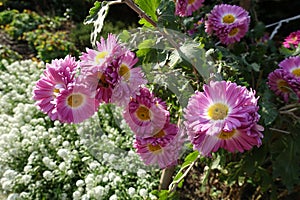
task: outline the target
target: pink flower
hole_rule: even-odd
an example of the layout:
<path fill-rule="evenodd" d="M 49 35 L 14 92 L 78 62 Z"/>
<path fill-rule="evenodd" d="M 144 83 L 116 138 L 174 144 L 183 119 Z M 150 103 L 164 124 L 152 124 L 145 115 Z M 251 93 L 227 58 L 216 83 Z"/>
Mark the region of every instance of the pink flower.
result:
<path fill-rule="evenodd" d="M 136 149 L 137 154 L 139 154 L 141 158 L 146 165 L 154 165 L 158 164 L 161 169 L 163 169 L 173 165 L 176 165 L 178 160 L 180 151 L 182 147 L 184 140 L 182 131 L 177 130 L 176 128 L 177 131 L 173 137 L 173 139 L 168 143 L 160 143 L 156 141 L 146 140 L 148 139 L 137 138 L 135 139 L 134 146 Z"/>
<path fill-rule="evenodd" d="M 213 9 L 208 15 L 208 19 L 205 23 L 206 31 L 209 34 L 215 34 L 220 40 L 224 44 L 231 44 L 240 41 L 241 38 L 245 36 L 249 28 L 250 18 L 247 11 L 242 8 L 238 6 L 232 5 L 222 4 L 220 5 L 216 5 Z"/>
<path fill-rule="evenodd" d="M 111 63 L 114 59 L 119 57 L 122 53 L 122 47 L 118 43 L 117 39 L 113 34 L 109 34 L 107 40 L 106 40 L 102 37 L 100 42 L 101 43 L 97 42 L 97 50 L 91 49 L 86 49 L 87 53 L 83 53 L 80 57 L 81 61 L 80 66 L 81 66 L 83 71 L 90 71 L 94 73 L 99 71 L 103 73 L 106 69 L 107 65 Z"/>
<path fill-rule="evenodd" d="M 220 147 L 227 148 L 223 146 L 214 146 L 218 144 L 220 134 L 232 133 L 231 137 L 240 135 L 240 131 L 249 136 L 253 137 L 253 128 L 257 127 L 257 123 L 260 117 L 258 114 L 257 98 L 255 98 L 255 92 L 251 90 L 250 91 L 245 87 L 239 86 L 234 83 L 222 81 L 216 82 L 211 81 L 209 85 L 203 85 L 204 92 L 197 92 L 190 99 L 187 107 L 184 111 L 185 123 L 189 137 L 195 148 L 197 149 L 205 155 L 209 155 L 212 150 Z"/>
<path fill-rule="evenodd" d="M 59 121 L 63 123 L 79 123 L 90 117 L 97 111 L 99 104 L 99 103 L 91 92 L 85 85 L 81 84 L 73 84 L 68 86 L 68 88 L 62 90 L 56 99 L 57 107 L 57 112 Z"/>
<path fill-rule="evenodd" d="M 276 95 L 281 96 L 284 100 L 286 102 L 290 101 L 289 100 L 289 95 L 291 94 L 292 90 L 289 83 L 290 76 L 289 75 L 285 70 L 281 69 L 276 69 L 275 71 L 271 72 L 268 76 L 268 84 L 270 89 L 275 92 Z"/>
<path fill-rule="evenodd" d="M 118 76 L 120 77 L 119 81 L 114 88 L 112 92 L 111 102 L 121 106 L 127 105 L 129 102 L 131 97 L 135 97 L 135 94 L 141 85 L 143 85 L 147 83 L 147 81 L 144 77 L 143 72 L 142 74 L 141 68 L 138 67 L 134 68 L 133 67 L 137 62 L 138 61 L 133 52 L 127 51 L 124 55 L 119 61 Z"/>
<path fill-rule="evenodd" d="M 124 111 L 124 118 L 132 130 L 137 136 L 142 138 L 149 137 L 153 136 L 165 126 L 165 124 L 169 123 L 169 113 L 166 109 L 166 105 L 158 98 L 154 97 L 152 93 L 146 88 L 140 88 L 139 92 L 136 97 L 131 99 L 131 100 L 127 106 Z"/>
<path fill-rule="evenodd" d="M 37 82 L 33 91 L 33 99 L 36 100 L 36 104 L 40 110 L 49 115 L 52 120 L 59 119 L 56 110 L 56 105 L 54 101 L 63 89 L 66 89 L 68 85 L 74 81 L 75 74 L 78 67 L 78 64 L 73 57 L 67 56 L 63 59 L 59 59 L 52 60 L 51 64 L 46 64 L 46 68 L 43 75 L 41 77 Z"/>
<path fill-rule="evenodd" d="M 287 48 L 291 48 L 292 47 L 297 48 L 300 42 L 300 30 L 293 32 L 288 35 L 290 36 L 288 36 L 284 39 L 285 41 L 283 42 L 283 46 Z"/>
<path fill-rule="evenodd" d="M 191 16 L 193 12 L 199 9 L 199 8 L 203 6 L 203 4 L 204 0 L 176 0 L 176 7 L 175 14 L 182 17 L 187 16 Z"/>
<path fill-rule="evenodd" d="M 230 131 L 222 131 L 215 136 L 209 135 L 204 132 L 198 132 L 196 136 L 190 138 L 193 144 L 194 144 L 194 148 L 198 150 L 202 155 L 206 156 L 210 156 L 212 152 L 216 152 L 220 147 L 228 151 L 233 153 L 237 151 L 242 152 L 246 150 L 250 150 L 254 146 L 258 147 L 262 144 L 261 139 L 263 136 L 260 132 L 264 130 L 263 127 L 255 123 L 251 128 L 250 134 L 246 134 L 248 133 L 242 129 L 234 129 Z"/>

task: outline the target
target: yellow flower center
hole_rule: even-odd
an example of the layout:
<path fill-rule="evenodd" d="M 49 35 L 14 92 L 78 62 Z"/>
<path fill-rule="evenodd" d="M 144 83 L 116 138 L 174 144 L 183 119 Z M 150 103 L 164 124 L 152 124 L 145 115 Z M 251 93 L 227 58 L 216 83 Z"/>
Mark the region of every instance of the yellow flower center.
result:
<path fill-rule="evenodd" d="M 99 72 L 97 72 L 97 76 L 98 84 L 99 87 L 103 87 L 107 88 L 109 85 L 105 78 L 106 78 L 104 74 L 103 76 L 103 73 Z"/>
<path fill-rule="evenodd" d="M 160 145 L 155 145 L 149 144 L 147 145 L 149 150 L 149 151 L 154 152 L 162 150 L 161 149 Z"/>
<path fill-rule="evenodd" d="M 80 106 L 80 104 L 81 106 L 84 100 L 84 97 L 80 94 L 73 94 L 71 95 L 67 98 L 67 104 L 71 107 L 76 108 Z"/>
<path fill-rule="evenodd" d="M 165 132 L 162 130 L 160 130 L 160 131 L 153 136 L 153 137 L 157 138 L 161 138 L 165 136 Z"/>
<path fill-rule="evenodd" d="M 216 103 L 214 104 L 208 108 L 208 115 L 211 119 L 216 120 L 222 120 L 222 119 L 226 118 L 226 117 L 228 113 L 228 106 L 222 103 Z"/>
<path fill-rule="evenodd" d="M 139 119 L 143 121 L 147 121 L 150 120 L 150 112 L 148 108 L 144 106 L 140 106 L 136 111 L 136 114 Z"/>
<path fill-rule="evenodd" d="M 95 62 L 98 64 L 100 64 L 102 59 L 104 59 L 108 54 L 108 52 L 104 51 L 103 52 L 99 52 L 95 58 Z"/>
<path fill-rule="evenodd" d="M 300 76 L 300 68 L 297 68 L 293 70 L 292 73 L 296 76 Z"/>
<path fill-rule="evenodd" d="M 280 79 L 278 80 L 277 81 L 277 86 L 279 90 L 285 93 L 289 93 L 290 92 L 288 83 L 284 80 Z"/>
<path fill-rule="evenodd" d="M 223 23 L 230 24 L 234 22 L 235 21 L 235 17 L 231 14 L 228 14 L 226 15 L 222 18 L 223 22 Z"/>
<path fill-rule="evenodd" d="M 239 31 L 239 29 L 238 28 L 234 28 L 229 32 L 229 36 L 235 36 Z"/>
<path fill-rule="evenodd" d="M 196 0 L 188 0 L 188 4 L 193 4 L 195 1 Z"/>
<path fill-rule="evenodd" d="M 130 75 L 129 71 L 130 71 L 128 66 L 124 64 L 121 64 L 119 71 L 119 75 L 123 77 L 124 77 L 125 80 L 128 81 L 130 77 Z"/>
<path fill-rule="evenodd" d="M 230 139 L 235 135 L 236 131 L 237 130 L 234 130 L 230 131 L 222 131 L 216 136 L 220 139 L 221 139 L 225 140 Z"/>

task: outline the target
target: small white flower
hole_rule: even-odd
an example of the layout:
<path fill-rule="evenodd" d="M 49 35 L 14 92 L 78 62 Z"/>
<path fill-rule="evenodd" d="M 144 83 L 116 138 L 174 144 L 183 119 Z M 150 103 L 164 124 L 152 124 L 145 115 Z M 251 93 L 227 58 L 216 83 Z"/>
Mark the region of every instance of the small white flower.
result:
<path fill-rule="evenodd" d="M 22 183 L 26 185 L 30 183 L 29 182 L 31 181 L 32 176 L 30 175 L 25 175 L 27 174 L 23 175 L 21 179 Z"/>
<path fill-rule="evenodd" d="M 44 171 L 43 173 L 43 177 L 48 181 L 50 181 L 54 176 L 51 172 L 47 170 L 48 171 Z"/>
<path fill-rule="evenodd" d="M 24 168 L 24 172 L 27 173 L 29 173 L 32 168 L 32 166 L 30 165 L 26 165 Z"/>
<path fill-rule="evenodd" d="M 112 195 L 109 199 L 110 200 L 117 200 L 118 198 L 116 194 Z"/>
<path fill-rule="evenodd" d="M 127 189 L 129 190 L 127 191 L 130 196 L 133 196 L 134 195 L 136 191 L 135 188 L 131 187 Z"/>
<path fill-rule="evenodd" d="M 68 176 L 73 177 L 75 176 L 75 174 L 73 170 L 68 170 L 67 172 Z"/>
<path fill-rule="evenodd" d="M 63 147 L 68 147 L 70 145 L 69 141 L 64 141 L 62 144 Z"/>
<path fill-rule="evenodd" d="M 148 193 L 146 189 L 142 188 L 142 190 L 141 188 L 139 192 L 140 196 L 145 197 L 147 197 Z"/>
<path fill-rule="evenodd" d="M 72 197 L 73 195 L 73 200 L 80 200 L 81 194 L 79 191 L 77 191 L 73 192 L 73 193 Z"/>
<path fill-rule="evenodd" d="M 138 169 L 137 174 L 137 176 L 142 178 L 146 176 L 147 172 L 146 171 L 142 169 Z"/>
<path fill-rule="evenodd" d="M 83 180 L 80 180 L 76 181 L 76 186 L 79 187 L 83 187 L 85 183 L 84 182 Z"/>
<path fill-rule="evenodd" d="M 65 160 L 67 160 L 69 156 L 69 152 L 70 153 L 67 149 L 59 149 L 57 153 L 59 156 Z"/>
<path fill-rule="evenodd" d="M 61 162 L 58 167 L 60 169 L 58 170 L 64 171 L 68 168 L 66 168 L 66 163 L 65 162 Z"/>

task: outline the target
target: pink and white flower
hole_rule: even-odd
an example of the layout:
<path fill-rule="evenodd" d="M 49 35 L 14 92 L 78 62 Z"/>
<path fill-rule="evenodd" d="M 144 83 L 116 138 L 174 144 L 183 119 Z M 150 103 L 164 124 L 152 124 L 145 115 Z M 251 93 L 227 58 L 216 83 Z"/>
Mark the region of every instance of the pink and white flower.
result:
<path fill-rule="evenodd" d="M 76 62 L 74 57 L 67 56 L 63 59 L 58 59 L 52 60 L 51 64 L 46 63 L 46 68 L 43 75 L 41 77 L 37 82 L 33 91 L 33 99 L 36 100 L 36 104 L 40 110 L 49 115 L 52 120 L 59 119 L 56 111 L 56 105 L 54 101 L 60 93 L 62 89 L 66 89 L 68 85 L 74 81 L 75 74 L 77 70 L 78 66 L 78 62 Z"/>
<path fill-rule="evenodd" d="M 67 87 L 67 88 L 62 90 L 56 99 L 57 107 L 58 120 L 63 123 L 79 123 L 92 116 L 97 110 L 99 106 L 99 101 L 96 100 L 93 94 L 85 85 L 81 84 L 72 84 Z"/>
<path fill-rule="evenodd" d="M 131 98 L 131 100 L 125 109 L 123 114 L 124 118 L 129 126 L 132 130 L 137 136 L 137 137 L 144 138 L 153 136 L 165 126 L 165 124 L 169 123 L 169 113 L 166 109 L 166 105 L 158 98 L 154 97 L 152 93 L 146 88 L 140 88 L 139 92 L 135 98 Z"/>
<path fill-rule="evenodd" d="M 220 4 L 222 5 L 216 5 L 211 12 L 207 15 L 207 21 L 205 22 L 206 32 L 211 35 L 211 34 L 215 34 L 220 40 L 224 44 L 231 44 L 240 41 L 241 38 L 245 36 L 249 28 L 250 21 L 250 17 L 247 11 L 242 8 L 238 6 L 234 5 Z"/>

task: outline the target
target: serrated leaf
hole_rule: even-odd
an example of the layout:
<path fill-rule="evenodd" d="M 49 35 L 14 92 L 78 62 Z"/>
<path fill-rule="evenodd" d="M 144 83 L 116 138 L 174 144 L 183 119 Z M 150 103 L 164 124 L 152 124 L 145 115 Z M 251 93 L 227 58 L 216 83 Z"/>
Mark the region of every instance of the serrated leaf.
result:
<path fill-rule="evenodd" d="M 93 4 L 95 5 L 89 10 L 89 14 L 84 21 L 84 24 L 89 24 L 96 20 L 98 16 L 98 12 L 100 11 L 101 7 L 101 3 L 97 1 Z"/>
<path fill-rule="evenodd" d="M 205 55 L 205 50 L 198 44 L 193 42 L 189 42 L 181 46 L 177 51 L 178 55 L 183 59 L 192 65 L 204 79 L 204 80 L 208 80 L 210 77 L 210 75 L 214 73 L 215 69 L 214 67 L 208 64 L 207 59 Z"/>
<path fill-rule="evenodd" d="M 135 0 L 135 3 L 154 21 L 157 22 L 157 18 L 156 11 L 160 3 L 160 0 L 153 0 L 149 1 L 141 0 Z M 150 23 L 143 19 L 138 22 L 141 24 L 146 24 L 147 26 L 151 25 Z"/>

